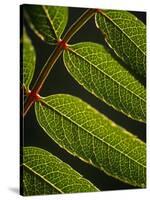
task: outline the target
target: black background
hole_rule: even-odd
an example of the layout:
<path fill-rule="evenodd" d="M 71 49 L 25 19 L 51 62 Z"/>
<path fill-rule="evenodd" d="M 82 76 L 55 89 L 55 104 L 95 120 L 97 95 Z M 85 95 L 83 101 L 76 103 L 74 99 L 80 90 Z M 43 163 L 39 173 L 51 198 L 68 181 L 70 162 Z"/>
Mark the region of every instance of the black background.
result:
<path fill-rule="evenodd" d="M 98 187 L 99 189 L 104 190 L 129 189 L 136 188 L 113 178 L 107 175 L 101 171 L 90 165 L 85 163 L 77 158 L 71 155 L 61 148 L 52 140 L 47 136 L 37 122 L 34 111 L 34 107 L 33 106 L 26 116 L 23 123 L 21 117 L 21 140 L 20 144 L 24 146 L 33 146 L 40 147 L 44 149 L 49 151 L 62 160 L 67 163 Z M 103 102 L 98 99 L 88 92 L 74 80 L 64 67 L 63 61 L 61 56 L 54 66 L 40 94 L 42 96 L 48 96 L 52 94 L 59 93 L 65 93 L 74 95 L 79 97 L 104 114 L 121 126 L 125 128 L 136 135 L 144 141 L 146 141 L 146 125 L 137 121 L 130 119 L 124 115 L 116 111 Z M 25 20 L 25 18 L 22 22 L 23 9 L 25 8 L 25 4 L 21 9 L 21 35 L 22 33 L 22 25 L 24 24 L 29 35 L 35 48 L 37 60 L 36 61 L 36 70 L 31 84 L 31 88 L 36 79 L 37 76 L 48 58 L 54 49 L 54 46 L 51 46 L 40 40 L 32 31 Z M 76 33 L 70 41 L 69 44 L 74 44 L 79 42 L 88 41 L 96 42 L 97 43 L 107 45 L 104 40 L 104 38 L 100 31 L 95 27 L 94 17 L 89 21 L 82 27 L 78 33 Z M 81 8 L 69 8 L 69 19 L 65 32 L 70 26 L 85 10 Z M 146 12 L 131 12 L 135 15 L 145 23 L 146 23 Z M 142 82 L 145 86 L 145 83 L 141 81 L 141 77 L 136 77 Z M 22 97 L 21 102 L 22 104 Z"/>

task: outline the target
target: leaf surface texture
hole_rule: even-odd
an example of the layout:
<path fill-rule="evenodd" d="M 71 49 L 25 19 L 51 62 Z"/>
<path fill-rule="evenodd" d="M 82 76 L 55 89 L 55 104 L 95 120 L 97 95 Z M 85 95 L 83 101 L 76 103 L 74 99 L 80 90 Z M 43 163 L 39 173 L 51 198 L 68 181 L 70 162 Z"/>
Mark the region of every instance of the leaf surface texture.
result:
<path fill-rule="evenodd" d="M 143 23 L 143 22 L 138 19 L 132 14 L 126 11 L 106 10 L 101 11 L 97 14 L 96 15 L 96 19 L 95 17 L 97 27 L 104 33 L 106 41 L 113 49 L 116 53 L 125 63 L 129 64 L 131 68 L 134 72 L 139 74 L 143 76 L 144 78 L 146 75 L 146 27 Z"/>
<path fill-rule="evenodd" d="M 52 194 L 63 193 L 84 192 L 92 192 L 99 191 L 94 185 L 80 175 L 79 173 L 74 170 L 68 165 L 50 153 L 42 149 L 35 147 L 25 147 L 23 153 L 23 181 L 24 195 L 31 195 Z"/>
<path fill-rule="evenodd" d="M 57 94 L 42 99 L 42 102 L 37 102 L 35 105 L 36 116 L 38 121 L 40 125 L 49 136 L 62 147 L 70 153 L 106 172 L 107 174 L 132 185 L 141 187 L 145 187 L 146 169 L 146 156 L 145 143 L 144 143 L 128 132 L 115 124 L 103 115 L 98 112 L 93 108 L 89 105 L 81 100 L 79 98 L 64 94 Z"/>
<path fill-rule="evenodd" d="M 29 90 L 29 86 L 32 80 L 34 74 L 35 66 L 36 57 L 34 48 L 31 41 L 28 36 L 24 28 L 23 37 L 23 41 L 22 39 L 23 45 L 23 83 L 27 90 L 28 88 Z"/>
<path fill-rule="evenodd" d="M 65 50 L 63 57 L 65 65 L 70 74 L 76 79 L 79 84 L 83 85 L 83 87 L 100 99 L 110 105 L 117 110 L 127 115 L 127 116 L 140 121 L 145 121 L 146 115 L 146 92 L 144 86 L 138 81 L 121 65 L 111 55 L 103 46 L 93 43 L 87 42 L 79 43 L 74 45 L 70 45 L 67 50 Z"/>
<path fill-rule="evenodd" d="M 25 11 L 26 11 L 28 20 L 30 25 L 33 30 L 37 35 L 39 37 L 46 42 L 50 44 L 56 44 L 60 38 L 66 26 L 68 19 L 68 8 L 64 7 L 47 6 L 35 5 L 28 5 L 30 6 L 26 6 Z"/>

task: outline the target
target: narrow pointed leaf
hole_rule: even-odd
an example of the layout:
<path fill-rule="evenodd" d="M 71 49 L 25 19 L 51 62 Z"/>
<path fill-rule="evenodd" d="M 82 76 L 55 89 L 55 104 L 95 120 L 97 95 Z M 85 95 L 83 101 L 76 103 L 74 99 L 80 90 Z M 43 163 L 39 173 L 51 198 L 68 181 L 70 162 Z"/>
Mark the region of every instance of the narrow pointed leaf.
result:
<path fill-rule="evenodd" d="M 69 46 L 67 50 L 65 50 L 63 58 L 65 65 L 67 69 L 74 78 L 86 89 L 97 97 L 113 107 L 114 108 L 119 111 L 134 119 L 141 121 L 145 121 L 146 115 L 146 92 L 144 86 L 133 77 L 123 66 L 119 64 L 103 46 L 94 43 L 84 42 L 86 43 L 81 43 Z"/>
<path fill-rule="evenodd" d="M 74 170 L 68 165 L 50 153 L 42 149 L 35 147 L 26 147 L 24 148 L 23 157 L 23 185 L 24 195 L 33 195 L 52 194 L 63 193 L 84 192 L 90 192 L 99 191 L 94 185 L 80 175 L 79 173 Z"/>
<path fill-rule="evenodd" d="M 116 53 L 125 63 L 129 64 L 131 68 L 134 72 L 139 74 L 143 76 L 144 78 L 146 75 L 146 26 L 138 19 L 132 14 L 126 11 L 121 11 L 103 10 L 96 14 L 96 19 L 95 17 L 97 27 L 104 33 L 107 42 L 113 49 Z"/>
<path fill-rule="evenodd" d="M 56 44 L 60 38 L 66 26 L 68 19 L 68 8 L 64 7 L 47 6 L 37 5 L 26 5 L 25 10 L 26 11 L 28 20 L 30 25 L 33 30 L 41 39 L 50 44 Z"/>
<path fill-rule="evenodd" d="M 132 185 L 141 187 L 145 187 L 146 171 L 146 155 L 145 144 L 140 140 L 122 128 L 118 126 L 111 121 L 103 115 L 98 112 L 93 108 L 89 105 L 78 98 L 69 95 L 61 94 L 53 95 L 42 99 L 42 102 L 37 102 L 35 106 L 36 116 L 38 121 L 40 125 L 49 136 L 62 147 L 72 154 L 106 172 L 107 174 Z"/>
<path fill-rule="evenodd" d="M 35 66 L 36 57 L 34 48 L 27 34 L 24 29 L 23 37 L 23 41 L 22 39 L 23 45 L 23 63 L 20 64 L 23 64 L 23 83 L 26 89 L 28 90 L 34 74 Z"/>

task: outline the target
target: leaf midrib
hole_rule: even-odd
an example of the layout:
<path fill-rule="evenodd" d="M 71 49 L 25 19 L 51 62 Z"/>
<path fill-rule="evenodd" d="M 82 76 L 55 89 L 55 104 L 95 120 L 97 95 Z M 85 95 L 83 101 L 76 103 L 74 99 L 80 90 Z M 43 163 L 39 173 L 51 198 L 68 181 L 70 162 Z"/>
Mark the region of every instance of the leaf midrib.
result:
<path fill-rule="evenodd" d="M 41 175 L 35 171 L 30 167 L 24 163 L 21 165 L 23 166 L 33 173 L 35 175 L 38 177 L 39 177 L 49 185 L 54 188 L 59 192 L 63 194 L 65 192 L 62 191 L 58 188 L 52 183 L 45 178 Z"/>
<path fill-rule="evenodd" d="M 134 42 L 135 41 L 131 39 L 126 33 L 127 32 L 125 32 L 120 28 L 118 24 L 114 23 L 116 22 L 112 20 L 112 18 L 107 15 L 104 11 L 100 11 L 100 12 L 103 16 L 107 18 L 107 20 L 108 20 L 114 25 L 118 28 L 116 29 L 120 29 L 118 30 L 123 33 L 126 37 L 126 38 L 132 42 L 137 49 L 139 49 L 142 54 L 146 57 L 146 53 Z"/>
<path fill-rule="evenodd" d="M 102 70 L 98 68 L 97 67 L 97 66 L 92 63 L 88 60 L 83 57 L 71 48 L 69 47 L 67 50 L 71 51 L 73 53 L 80 58 L 81 58 L 85 61 L 90 65 L 91 65 L 96 68 L 96 70 L 100 71 L 101 73 L 108 77 L 108 78 L 116 83 L 124 89 L 126 90 L 138 98 L 145 103 L 147 102 L 141 97 L 136 94 L 132 91 L 130 90 L 126 87 L 120 83 L 116 80 L 114 79 L 110 76 L 108 75 L 110 74 L 107 74 Z"/>
<path fill-rule="evenodd" d="M 47 6 L 42 6 L 44 12 L 47 17 L 48 20 L 50 25 L 52 28 L 54 35 L 55 35 L 55 39 L 58 39 L 57 33 L 55 32 L 55 28 L 53 23 L 48 13 L 48 11 L 46 7 Z"/>
<path fill-rule="evenodd" d="M 75 125 L 79 127 L 89 134 L 91 134 L 91 136 L 99 140 L 104 143 L 108 146 L 110 147 L 124 156 L 133 161 L 139 165 L 144 168 L 146 168 L 146 166 L 145 166 L 132 158 L 127 154 L 126 154 L 119 150 L 115 148 L 115 147 L 108 143 L 104 140 L 100 138 L 95 135 L 93 135 L 93 133 L 88 131 L 86 128 L 81 125 L 80 125 L 76 122 L 74 121 L 70 118 L 64 114 L 60 111 L 53 107 L 43 100 L 41 100 L 42 102 L 41 107 L 43 111 L 42 104 L 43 104 L 49 108 L 53 110 L 59 114 L 64 117 L 68 120 L 70 121 Z M 46 120 L 49 127 L 50 127 L 49 123 L 46 117 L 45 118 Z M 44 111 L 43 112 L 44 114 Z M 44 115 L 45 117 L 45 114 Z"/>

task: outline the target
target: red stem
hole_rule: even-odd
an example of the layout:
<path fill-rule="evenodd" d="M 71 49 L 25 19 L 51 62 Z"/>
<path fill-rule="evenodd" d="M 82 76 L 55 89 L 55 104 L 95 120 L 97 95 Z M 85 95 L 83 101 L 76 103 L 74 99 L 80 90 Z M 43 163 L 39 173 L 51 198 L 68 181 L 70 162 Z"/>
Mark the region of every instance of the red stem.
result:
<path fill-rule="evenodd" d="M 61 54 L 64 49 L 67 49 L 67 44 L 68 42 L 77 31 L 97 12 L 97 9 L 88 9 L 69 29 L 62 40 L 59 40 L 55 49 L 51 56 L 49 57 L 45 65 L 39 75 L 32 89 L 32 90 L 31 94 L 27 97 L 24 108 L 23 116 L 25 116 L 26 115 L 28 111 L 34 103 L 36 101 L 40 99 L 35 98 L 40 92 L 53 66 Z"/>

